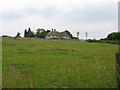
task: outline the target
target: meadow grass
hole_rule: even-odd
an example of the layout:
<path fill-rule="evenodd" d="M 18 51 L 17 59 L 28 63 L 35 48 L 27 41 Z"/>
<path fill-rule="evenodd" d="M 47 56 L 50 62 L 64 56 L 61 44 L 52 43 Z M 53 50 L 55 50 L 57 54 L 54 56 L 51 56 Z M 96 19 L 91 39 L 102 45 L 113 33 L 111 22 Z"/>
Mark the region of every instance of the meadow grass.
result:
<path fill-rule="evenodd" d="M 2 44 L 3 45 L 2 50 L 3 48 L 2 54 L 3 58 L 2 59 L 2 63 L 3 67 L 2 71 L 3 77 L 3 81 L 2 83 L 4 88 L 11 88 L 15 87 L 24 88 L 28 87 L 33 88 L 115 88 L 117 87 L 116 78 L 116 69 L 115 54 L 117 51 L 117 45 L 106 44 L 96 43 L 92 43 L 76 41 L 71 41 L 39 40 L 23 40 L 7 39 L 3 39 Z"/>
<path fill-rule="evenodd" d="M 2 67 L 2 38 L 0 36 L 0 67 Z M 2 87 L 2 68 L 0 68 L 0 90 Z"/>

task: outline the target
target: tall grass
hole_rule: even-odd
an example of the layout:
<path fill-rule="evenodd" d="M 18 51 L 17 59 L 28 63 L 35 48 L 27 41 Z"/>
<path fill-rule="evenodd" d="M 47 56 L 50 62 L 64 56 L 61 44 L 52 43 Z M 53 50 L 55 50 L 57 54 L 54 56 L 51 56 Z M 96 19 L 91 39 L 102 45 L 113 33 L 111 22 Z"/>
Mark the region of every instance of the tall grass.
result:
<path fill-rule="evenodd" d="M 14 40 L 4 39 L 3 42 L 3 87 L 14 88 L 12 87 L 26 88 L 30 87 L 31 88 L 61 88 L 78 88 L 76 87 L 85 88 L 115 88 L 117 87 L 116 76 L 116 69 L 115 54 L 117 51 L 117 45 L 103 44 L 74 41 L 61 41 L 41 40 Z"/>

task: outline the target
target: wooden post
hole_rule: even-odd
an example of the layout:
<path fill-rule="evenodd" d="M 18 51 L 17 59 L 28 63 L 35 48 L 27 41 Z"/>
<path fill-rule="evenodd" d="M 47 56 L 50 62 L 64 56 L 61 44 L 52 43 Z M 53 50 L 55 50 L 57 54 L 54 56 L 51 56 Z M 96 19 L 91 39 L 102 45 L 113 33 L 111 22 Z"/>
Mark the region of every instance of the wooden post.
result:
<path fill-rule="evenodd" d="M 120 53 L 116 53 L 116 65 L 117 77 L 118 88 L 120 88 Z"/>
<path fill-rule="evenodd" d="M 116 65 L 117 75 L 118 87 L 119 89 L 120 87 L 120 39 L 119 41 L 120 37 L 118 37 L 118 53 L 116 53 Z M 118 32 L 120 32 L 120 0 L 118 3 Z"/>

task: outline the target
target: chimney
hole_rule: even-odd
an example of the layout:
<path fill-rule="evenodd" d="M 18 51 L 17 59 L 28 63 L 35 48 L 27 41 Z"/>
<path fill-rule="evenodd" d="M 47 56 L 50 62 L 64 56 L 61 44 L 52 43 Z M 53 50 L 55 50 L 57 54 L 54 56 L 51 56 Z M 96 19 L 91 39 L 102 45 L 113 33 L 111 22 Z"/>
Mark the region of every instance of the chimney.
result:
<path fill-rule="evenodd" d="M 54 30 L 55 29 L 52 29 L 52 33 Z"/>
<path fill-rule="evenodd" d="M 54 32 L 56 32 L 56 29 L 54 29 Z"/>

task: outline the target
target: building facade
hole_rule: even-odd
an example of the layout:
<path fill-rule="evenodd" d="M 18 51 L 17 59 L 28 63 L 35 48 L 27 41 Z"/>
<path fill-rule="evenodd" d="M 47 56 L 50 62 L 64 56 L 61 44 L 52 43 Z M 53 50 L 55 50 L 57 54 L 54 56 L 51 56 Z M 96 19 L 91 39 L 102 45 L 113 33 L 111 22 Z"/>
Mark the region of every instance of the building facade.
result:
<path fill-rule="evenodd" d="M 57 29 L 51 29 L 53 30 L 46 35 L 46 39 L 71 39 L 70 35 L 69 35 L 65 32 L 59 32 L 55 30 Z"/>

